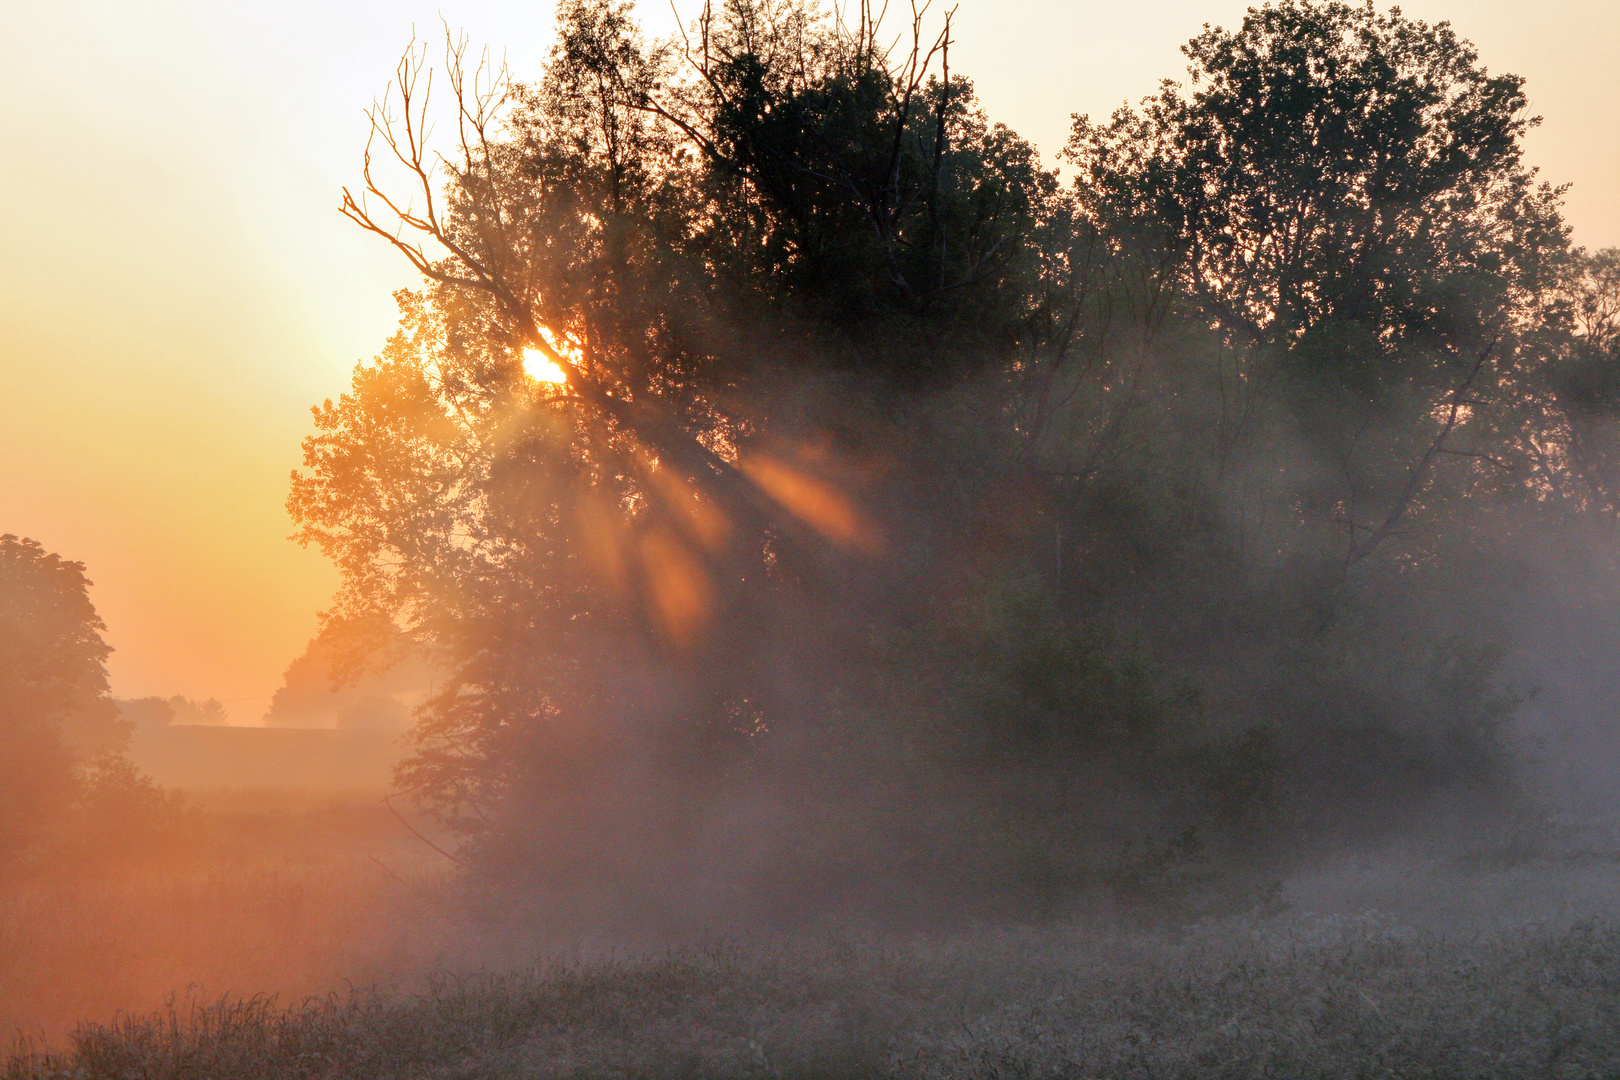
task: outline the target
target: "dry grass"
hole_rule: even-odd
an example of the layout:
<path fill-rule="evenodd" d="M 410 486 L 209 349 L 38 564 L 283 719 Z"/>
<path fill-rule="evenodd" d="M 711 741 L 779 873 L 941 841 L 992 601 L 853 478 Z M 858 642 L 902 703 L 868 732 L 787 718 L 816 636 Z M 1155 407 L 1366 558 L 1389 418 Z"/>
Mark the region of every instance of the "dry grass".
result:
<path fill-rule="evenodd" d="M 982 928 L 945 938 L 895 935 L 746 940 L 630 954 L 575 943 L 565 957 L 521 968 L 536 939 L 469 926 L 421 882 L 435 870 L 430 856 L 369 810 L 326 806 L 283 811 L 250 805 L 212 808 L 228 839 L 182 873 L 33 883 L 0 898 L 0 1005 L 25 1036 L 0 1073 L 4 1080 L 533 1077 L 583 1078 L 1090 1077 L 1620 1077 L 1620 924 L 1602 913 L 1620 910 L 1614 829 L 1566 828 L 1530 837 L 1504 836 L 1466 853 L 1422 851 L 1322 868 L 1291 883 L 1292 915 L 1215 920 L 1152 933 L 1082 927 Z"/>
<path fill-rule="evenodd" d="M 423 969 L 444 949 L 449 920 L 442 904 L 421 883 L 440 868 L 374 799 L 290 801 L 265 793 L 205 803 L 182 844 L 106 867 L 54 866 L 46 872 L 0 882 L 0 1032 L 51 1041 L 82 1021 L 111 1021 L 119 1012 L 145 1012 L 175 993 L 202 998 L 243 990 L 289 995 L 327 992 Z"/>
<path fill-rule="evenodd" d="M 633 959 L 562 963 L 504 975 L 447 976 L 396 998 L 372 992 L 286 1005 L 264 998 L 176 1008 L 148 1018 L 78 1029 L 64 1053 L 16 1057 L 7 1080 L 53 1077 L 576 1077 L 1598 1077 L 1620 1073 L 1620 927 L 1584 925 L 1462 937 L 1406 932 L 1364 918 L 1268 924 L 1212 923 L 1180 937 L 1091 937 L 1073 929 L 979 934 L 955 942 L 759 947 L 732 944 Z"/>

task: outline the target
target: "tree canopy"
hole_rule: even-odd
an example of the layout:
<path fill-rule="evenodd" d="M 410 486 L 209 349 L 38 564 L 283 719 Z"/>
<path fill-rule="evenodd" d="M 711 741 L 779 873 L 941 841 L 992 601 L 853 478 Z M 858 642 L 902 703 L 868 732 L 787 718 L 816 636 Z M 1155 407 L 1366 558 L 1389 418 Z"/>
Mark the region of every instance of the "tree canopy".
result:
<path fill-rule="evenodd" d="M 637 896 L 722 877 L 758 902 L 846 873 L 944 883 L 965 872 L 1047 910 L 1091 889 L 1180 881 L 1208 844 L 1265 864 L 1352 815 L 1376 832 L 1422 805 L 1509 805 L 1515 796 L 1499 625 L 1459 618 L 1498 552 L 1483 519 L 1573 521 L 1614 503 L 1591 418 L 1611 410 L 1613 260 L 1569 251 L 1558 195 L 1521 162 L 1527 103 L 1518 77 L 1490 74 L 1452 28 L 1340 3 L 1284 0 L 1188 43 L 1189 76 L 1101 124 L 1075 119 L 1067 186 L 1017 134 L 991 121 L 950 61 L 953 27 L 916 12 L 894 48 L 864 7 L 854 23 L 794 0 L 726 0 L 670 42 L 645 41 L 626 2 L 565 0 L 545 73 L 524 85 L 446 45 L 460 140 L 440 191 L 427 149 L 426 50 L 407 52 L 373 137 L 416 184 L 411 203 L 367 172 L 344 212 L 412 260 L 426 286 L 400 295 L 402 329 L 341 399 L 318 406 L 288 510 L 344 575 L 323 635 L 359 648 L 405 635 L 451 675 L 422 711 L 403 781 L 469 836 L 468 857 L 491 873 L 541 874 L 554 894 Z M 556 364 L 561 382 L 525 375 L 526 352 Z"/>
<path fill-rule="evenodd" d="M 111 651 L 101 636 L 105 628 L 90 600 L 83 565 L 46 552 L 38 542 L 8 534 L 0 537 L 0 864 L 19 853 L 63 817 L 75 797 L 74 756 L 70 735 L 95 748 L 117 745 L 120 733 L 116 709 L 109 696 L 105 660 Z"/>

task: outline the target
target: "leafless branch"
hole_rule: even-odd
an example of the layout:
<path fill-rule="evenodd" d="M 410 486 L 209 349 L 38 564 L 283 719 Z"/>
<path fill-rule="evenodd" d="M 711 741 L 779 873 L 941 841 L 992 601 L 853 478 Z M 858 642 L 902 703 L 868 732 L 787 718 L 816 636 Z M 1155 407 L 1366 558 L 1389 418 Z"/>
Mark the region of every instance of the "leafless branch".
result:
<path fill-rule="evenodd" d="M 1345 563 L 1347 568 L 1372 554 L 1402 519 L 1423 484 L 1435 456 L 1445 451 L 1444 443 L 1460 421 L 1468 392 L 1494 350 L 1499 339 L 1494 336 L 1480 352 L 1460 385 L 1452 392 L 1447 415 L 1440 430 L 1411 469 L 1399 495 L 1382 523 L 1370 533 L 1366 541 L 1358 544 L 1353 537 L 1347 549 Z"/>
<path fill-rule="evenodd" d="M 387 808 L 400 824 L 424 844 L 456 865 L 464 868 L 466 864 L 463 860 L 432 841 L 413 826 L 393 807 L 391 801 L 395 794 L 388 794 L 383 800 Z"/>

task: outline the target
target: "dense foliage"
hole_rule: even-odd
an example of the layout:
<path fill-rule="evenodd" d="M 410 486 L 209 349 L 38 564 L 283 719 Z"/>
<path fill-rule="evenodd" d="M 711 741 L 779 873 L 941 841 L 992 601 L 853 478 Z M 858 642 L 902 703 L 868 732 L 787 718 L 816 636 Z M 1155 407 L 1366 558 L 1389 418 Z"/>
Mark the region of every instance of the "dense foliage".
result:
<path fill-rule="evenodd" d="M 123 755 L 130 730 L 110 696 L 105 661 L 111 650 L 102 637 L 105 628 L 89 598 L 84 566 L 46 551 L 38 542 L 8 534 L 0 536 L 0 876 L 34 861 L 70 858 L 85 869 L 132 855 L 124 846 L 169 826 L 179 809 L 177 801 L 139 774 Z"/>
<path fill-rule="evenodd" d="M 426 276 L 425 290 L 401 294 L 402 330 L 341 400 L 320 406 L 288 509 L 344 574 L 325 634 L 358 650 L 404 633 L 449 673 L 421 714 L 403 781 L 465 833 L 474 869 L 595 917 L 674 910 L 1064 911 L 1096 894 L 1166 895 L 1211 882 L 1212 856 L 1239 882 L 1318 842 L 1451 812 L 1506 813 L 1519 797 L 1508 727 L 1520 697 L 1501 680 L 1509 627 L 1491 618 L 1512 536 L 1614 519 L 1614 256 L 1569 251 L 1557 195 L 1520 162 L 1526 100 L 1517 77 L 1490 75 L 1451 28 L 1337 3 L 1276 2 L 1188 44 L 1189 77 L 1102 124 L 1076 118 L 1067 187 L 1014 132 L 991 122 L 920 19 L 895 49 L 866 17 L 851 25 L 791 0 L 727 0 L 671 43 L 648 43 L 615 0 L 566 0 L 549 66 L 537 84 L 509 86 L 448 56 L 462 139 L 446 191 L 425 166 L 418 54 L 401 63 L 397 123 L 378 113 L 378 137 L 418 179 L 429 210 L 385 222 L 349 195 L 349 215 L 392 241 Z M 525 376 L 524 351 L 556 364 L 561 382 Z"/>
<path fill-rule="evenodd" d="M 89 601 L 83 567 L 46 552 L 38 543 L 8 534 L 0 538 L 0 863 L 18 855 L 67 811 L 73 792 L 72 754 L 62 726 L 77 720 L 112 722 L 117 715 L 109 697 L 104 661 L 109 651 L 99 633 L 104 628 Z"/>

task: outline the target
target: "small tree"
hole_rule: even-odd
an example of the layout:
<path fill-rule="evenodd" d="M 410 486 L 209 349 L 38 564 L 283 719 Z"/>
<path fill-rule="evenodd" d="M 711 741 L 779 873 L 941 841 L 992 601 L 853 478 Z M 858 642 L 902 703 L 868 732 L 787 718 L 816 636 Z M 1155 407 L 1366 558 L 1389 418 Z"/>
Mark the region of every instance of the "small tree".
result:
<path fill-rule="evenodd" d="M 81 745 L 103 749 L 118 748 L 124 731 L 109 693 L 105 661 L 111 650 L 100 635 L 105 628 L 90 600 L 83 565 L 46 552 L 38 542 L 7 534 L 0 537 L 0 863 L 15 856 L 34 843 L 69 811 L 76 793 L 73 749 L 67 734 L 72 731 Z"/>

